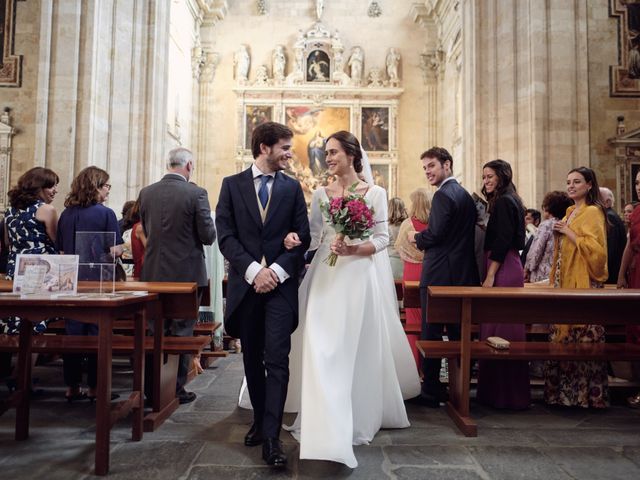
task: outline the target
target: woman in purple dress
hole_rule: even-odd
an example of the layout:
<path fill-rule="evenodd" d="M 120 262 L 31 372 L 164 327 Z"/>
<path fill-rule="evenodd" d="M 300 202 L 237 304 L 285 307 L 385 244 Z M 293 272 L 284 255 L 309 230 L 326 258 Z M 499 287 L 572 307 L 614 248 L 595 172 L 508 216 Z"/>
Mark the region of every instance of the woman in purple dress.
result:
<path fill-rule="evenodd" d="M 524 287 L 524 274 L 518 251 L 524 248 L 525 233 L 524 218 L 525 210 L 512 179 L 512 170 L 508 162 L 498 159 L 485 164 L 483 168 L 483 185 L 482 192 L 488 201 L 489 221 L 487 225 L 484 247 L 486 267 L 486 273 L 482 287 Z M 479 362 L 479 372 L 477 398 L 481 403 L 497 408 L 520 409 L 528 408 L 530 403 L 528 362 L 483 360 Z M 494 335 L 510 341 L 525 341 L 525 324 L 486 323 L 481 325 L 481 341 Z"/>

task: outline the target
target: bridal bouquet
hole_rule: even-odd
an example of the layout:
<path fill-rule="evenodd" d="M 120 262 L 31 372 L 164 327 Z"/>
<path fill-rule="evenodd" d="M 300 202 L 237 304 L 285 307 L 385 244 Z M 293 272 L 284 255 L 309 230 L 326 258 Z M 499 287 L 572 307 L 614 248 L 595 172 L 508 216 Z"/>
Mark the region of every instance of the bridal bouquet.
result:
<path fill-rule="evenodd" d="M 327 202 L 321 202 L 320 207 L 323 213 L 336 232 L 336 238 L 343 241 L 346 236 L 352 239 L 367 239 L 372 235 L 375 222 L 373 217 L 374 213 L 374 209 L 369 206 L 363 196 L 355 193 L 355 183 L 349 190 L 349 195 L 334 198 Z M 331 252 L 325 261 L 330 266 L 335 266 L 338 256 L 336 253 Z"/>

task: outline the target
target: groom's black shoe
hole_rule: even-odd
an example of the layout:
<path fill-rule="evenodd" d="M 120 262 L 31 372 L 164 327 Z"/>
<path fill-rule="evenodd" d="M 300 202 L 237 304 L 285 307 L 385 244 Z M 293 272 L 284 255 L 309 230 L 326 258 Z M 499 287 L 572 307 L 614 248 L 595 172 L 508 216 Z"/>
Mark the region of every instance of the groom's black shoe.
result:
<path fill-rule="evenodd" d="M 275 438 L 265 438 L 262 449 L 262 454 L 263 458 L 268 465 L 276 467 L 281 468 L 285 467 L 287 463 L 287 458 L 282 449 L 282 445 L 279 439 Z"/>
<path fill-rule="evenodd" d="M 245 446 L 256 446 L 262 444 L 263 442 L 262 426 L 256 423 L 254 423 L 245 437 L 244 442 Z"/>

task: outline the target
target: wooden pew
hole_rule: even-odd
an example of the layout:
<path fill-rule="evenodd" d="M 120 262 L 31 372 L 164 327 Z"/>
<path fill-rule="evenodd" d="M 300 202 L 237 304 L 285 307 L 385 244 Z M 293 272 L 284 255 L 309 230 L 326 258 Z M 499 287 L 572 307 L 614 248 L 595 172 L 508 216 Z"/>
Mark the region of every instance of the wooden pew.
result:
<path fill-rule="evenodd" d="M 8 337 L 8 341 L 18 342 L 14 349 L 18 354 L 17 370 L 18 378 L 18 388 L 8 399 L 0 404 L 0 414 L 12 407 L 16 407 L 16 421 L 15 436 L 16 440 L 25 440 L 29 434 L 32 336 L 32 324 L 53 316 L 72 318 L 82 322 L 100 325 L 98 337 L 90 337 L 95 345 L 98 373 L 96 391 L 96 428 L 95 471 L 96 475 L 106 475 L 109 469 L 110 441 L 110 432 L 115 421 L 133 411 L 132 428 L 132 440 L 137 441 L 141 440 L 143 433 L 144 342 L 145 323 L 151 306 L 159 300 L 156 294 L 146 293 L 142 295 L 94 296 L 87 296 L 52 298 L 33 297 L 23 298 L 17 295 L 0 296 L 0 314 L 8 316 L 19 316 L 21 320 L 19 336 Z M 112 328 L 114 320 L 124 315 L 132 315 L 136 324 L 134 337 L 129 339 L 133 356 L 133 390 L 129 398 L 120 402 L 113 408 L 110 401 L 113 332 Z"/>
<path fill-rule="evenodd" d="M 148 308 L 148 317 L 153 319 L 155 324 L 154 329 L 158 334 L 153 337 L 154 346 L 152 363 L 153 375 L 152 412 L 144 416 L 144 431 L 153 431 L 178 408 L 179 402 L 175 395 L 175 387 L 177 374 L 178 354 L 175 350 L 170 353 L 164 351 L 164 319 L 181 318 L 198 318 L 198 306 L 197 284 L 189 282 L 148 282 L 128 281 L 114 283 L 116 292 L 137 291 L 143 291 L 158 294 L 158 299 L 150 304 Z M 98 282 L 80 281 L 78 285 L 78 292 L 97 291 L 99 286 Z M 0 284 L 0 292 L 12 292 L 12 281 L 1 279 Z M 188 354 L 193 350 L 192 346 L 196 346 L 202 341 L 194 338 L 191 345 L 188 339 L 183 353 Z"/>
<path fill-rule="evenodd" d="M 461 342 L 440 342 L 420 341 L 416 343 L 424 356 L 453 359 L 449 363 L 450 400 L 447 404 L 447 411 L 461 431 L 467 436 L 477 436 L 477 425 L 469 414 L 469 391 L 471 358 L 482 358 L 509 360 L 640 360 L 640 346 L 629 344 L 589 344 L 571 345 L 551 344 L 547 342 L 512 342 L 512 348 L 506 351 L 499 351 L 477 342 L 472 342 L 471 327 L 482 323 L 567 324 L 598 324 L 606 326 L 624 324 L 640 324 L 640 316 L 636 315 L 640 307 L 640 290 L 582 289 L 519 288 L 433 287 L 428 288 L 427 318 L 434 323 L 461 323 Z M 417 293 L 405 291 L 405 300 Z"/>

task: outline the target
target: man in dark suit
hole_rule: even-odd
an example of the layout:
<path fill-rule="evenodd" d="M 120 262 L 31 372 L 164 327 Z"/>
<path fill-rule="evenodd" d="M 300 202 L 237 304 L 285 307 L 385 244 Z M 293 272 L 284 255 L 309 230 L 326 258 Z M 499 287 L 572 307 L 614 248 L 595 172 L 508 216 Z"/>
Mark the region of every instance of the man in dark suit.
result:
<path fill-rule="evenodd" d="M 442 340 L 443 332 L 443 325 L 429 323 L 426 317 L 427 297 L 427 287 L 432 285 L 447 286 L 478 286 L 480 283 L 474 249 L 474 241 L 476 218 L 476 209 L 473 199 L 465 189 L 461 187 L 452 174 L 452 157 L 446 149 L 434 147 L 421 154 L 421 159 L 426 176 L 430 184 L 439 188 L 434 195 L 427 228 L 421 232 L 409 232 L 409 240 L 415 242 L 417 247 L 425 252 L 420 283 L 420 290 L 422 313 L 422 327 L 421 340 Z M 417 398 L 417 402 L 429 406 L 436 407 L 448 398 L 446 390 L 439 380 L 440 359 L 425 359 L 422 366 L 424 375 L 421 395 Z M 450 340 L 460 340 L 460 327 L 448 324 L 447 335 Z"/>
<path fill-rule="evenodd" d="M 212 245 L 216 234 L 206 190 L 189 182 L 194 166 L 192 153 L 183 147 L 170 151 L 166 165 L 168 172 L 160 181 L 142 189 L 139 196 L 141 221 L 147 241 L 141 277 L 143 281 L 197 282 L 199 299 L 208 283 L 204 257 L 203 245 Z M 189 369 L 191 356 L 182 354 L 179 360 L 176 391 L 180 403 L 189 403 L 196 398 L 195 393 L 185 391 L 184 387 Z M 174 319 L 165 326 L 167 333 L 176 336 L 192 336 L 197 317 L 187 319 Z M 146 390 L 150 392 L 150 385 L 146 386 Z"/>
<path fill-rule="evenodd" d="M 304 254 L 310 243 L 310 236 L 306 205 L 300 183 L 281 172 L 287 168 L 292 155 L 291 149 L 293 133 L 288 127 L 274 122 L 268 122 L 257 127 L 252 134 L 252 152 L 255 162 L 251 168 L 223 180 L 216 212 L 216 222 L 220 250 L 230 264 L 228 277 L 225 328 L 229 335 L 241 338 L 245 373 L 254 414 L 254 423 L 245 438 L 245 446 L 263 445 L 263 457 L 267 464 L 282 467 L 286 465 L 287 459 L 282 450 L 279 436 L 289 377 L 288 357 L 291 345 L 290 336 L 298 324 L 298 276 L 304 265 Z M 290 251 L 284 248 L 284 238 L 290 232 L 296 232 L 301 244 Z"/>
<path fill-rule="evenodd" d="M 623 254 L 627 241 L 627 233 L 623 221 L 613 208 L 615 200 L 613 193 L 609 188 L 604 187 L 600 187 L 600 198 L 605 207 L 607 223 L 607 241 L 608 267 L 609 277 L 605 283 L 611 283 L 616 284 L 617 282 Z"/>

